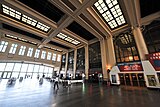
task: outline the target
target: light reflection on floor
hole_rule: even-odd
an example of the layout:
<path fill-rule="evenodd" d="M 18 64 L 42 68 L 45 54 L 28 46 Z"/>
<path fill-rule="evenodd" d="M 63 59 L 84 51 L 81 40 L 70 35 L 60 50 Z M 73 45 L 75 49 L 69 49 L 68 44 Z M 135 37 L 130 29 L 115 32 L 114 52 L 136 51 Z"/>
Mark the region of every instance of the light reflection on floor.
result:
<path fill-rule="evenodd" d="M 9 86 L 5 85 L 7 84 L 7 79 L 5 79 L 0 82 L 0 107 L 75 107 L 120 107 L 152 107 L 158 107 L 160 104 L 160 92 L 155 90 L 154 91 L 139 87 L 127 87 L 119 86 L 121 87 L 113 86 L 108 86 L 104 84 L 92 84 L 88 83 L 84 84 L 74 84 L 70 86 L 65 88 L 60 83 L 59 86 L 59 90 L 55 89 L 54 91 L 53 87 L 53 83 L 51 83 L 45 80 L 43 84 L 39 86 L 39 81 L 36 79 L 25 79 L 21 82 L 20 83 L 18 79 L 15 85 Z"/>

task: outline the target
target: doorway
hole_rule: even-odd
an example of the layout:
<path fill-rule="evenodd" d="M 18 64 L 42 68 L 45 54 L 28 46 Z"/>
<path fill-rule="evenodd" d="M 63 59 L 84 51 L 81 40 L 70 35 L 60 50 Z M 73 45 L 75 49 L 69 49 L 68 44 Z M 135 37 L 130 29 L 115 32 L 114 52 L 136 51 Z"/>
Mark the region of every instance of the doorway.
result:
<path fill-rule="evenodd" d="M 3 72 L 1 77 L 4 79 L 8 79 L 11 78 L 11 72 Z"/>
<path fill-rule="evenodd" d="M 145 87 L 145 82 L 143 73 L 119 73 L 120 84 L 122 85 L 131 86 L 136 86 Z"/>

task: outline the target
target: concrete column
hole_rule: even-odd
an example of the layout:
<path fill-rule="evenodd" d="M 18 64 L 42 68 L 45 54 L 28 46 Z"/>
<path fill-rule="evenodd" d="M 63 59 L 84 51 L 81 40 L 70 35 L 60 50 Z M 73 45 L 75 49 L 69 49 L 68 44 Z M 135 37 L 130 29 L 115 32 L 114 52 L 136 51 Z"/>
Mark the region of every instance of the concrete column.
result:
<path fill-rule="evenodd" d="M 77 59 L 77 49 L 75 49 L 74 52 L 74 66 L 73 70 L 74 68 L 73 74 L 73 78 L 75 78 L 76 71 Z"/>
<path fill-rule="evenodd" d="M 61 53 L 60 65 L 59 63 L 58 72 L 60 78 L 61 65 L 62 63 L 62 55 Z"/>
<path fill-rule="evenodd" d="M 65 76 L 64 77 L 66 78 L 67 71 L 68 65 L 68 52 L 66 53 L 66 57 L 65 70 Z"/>
<path fill-rule="evenodd" d="M 145 54 L 148 54 L 148 50 L 146 45 L 141 31 L 139 27 L 136 27 L 132 29 L 134 37 L 138 50 L 140 57 L 141 60 L 145 60 L 146 59 Z"/>
<path fill-rule="evenodd" d="M 85 74 L 86 80 L 88 80 L 88 76 L 89 66 L 89 54 L 88 45 L 86 45 L 85 48 Z"/>
<path fill-rule="evenodd" d="M 101 41 L 100 39 L 100 45 L 101 53 L 102 67 L 103 76 L 103 80 L 106 81 L 108 80 L 107 70 L 106 67 L 107 63 L 107 59 L 105 58 L 107 58 L 106 51 L 106 39 L 102 39 Z"/>
<path fill-rule="evenodd" d="M 115 53 L 114 48 L 112 35 L 109 39 L 108 37 L 106 41 L 107 49 L 106 47 L 107 51 L 106 53 L 107 57 L 107 62 L 106 69 L 110 69 L 110 71 L 112 67 L 115 66 L 116 62 Z"/>

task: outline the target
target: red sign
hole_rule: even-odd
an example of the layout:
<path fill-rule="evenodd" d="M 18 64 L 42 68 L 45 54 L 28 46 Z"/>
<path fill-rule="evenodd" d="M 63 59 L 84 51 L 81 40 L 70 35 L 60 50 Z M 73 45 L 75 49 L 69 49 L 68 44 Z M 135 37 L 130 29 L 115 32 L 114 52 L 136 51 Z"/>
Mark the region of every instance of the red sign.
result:
<path fill-rule="evenodd" d="M 118 66 L 121 72 L 122 71 L 143 71 L 143 68 L 141 63 L 136 64 L 138 63 L 133 64 L 135 63 L 126 63 L 124 64 L 118 65 Z"/>
<path fill-rule="evenodd" d="M 156 71 L 160 71 L 160 52 L 157 53 L 149 54 L 148 53 L 148 58 L 150 62 Z"/>

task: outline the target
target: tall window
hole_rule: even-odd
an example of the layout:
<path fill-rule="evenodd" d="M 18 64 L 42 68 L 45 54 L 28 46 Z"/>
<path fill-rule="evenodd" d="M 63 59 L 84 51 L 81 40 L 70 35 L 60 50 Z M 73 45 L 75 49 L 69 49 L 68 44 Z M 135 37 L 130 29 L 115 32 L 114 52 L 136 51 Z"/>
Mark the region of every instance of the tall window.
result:
<path fill-rule="evenodd" d="M 61 56 L 62 55 L 58 54 L 57 59 L 58 62 L 62 61 L 61 60 Z"/>
<path fill-rule="evenodd" d="M 133 35 L 130 33 L 123 33 L 125 34 L 121 34 L 113 38 L 114 42 L 114 46 L 116 59 L 117 63 L 126 62 L 138 61 L 140 60 L 137 48 L 135 42 Z"/>
<path fill-rule="evenodd" d="M 51 60 L 51 56 L 52 54 L 53 53 L 49 52 L 48 51 L 47 60 Z"/>
<path fill-rule="evenodd" d="M 14 54 L 15 54 L 16 50 L 18 45 L 16 44 L 12 44 L 11 48 L 10 49 L 9 53 Z"/>
<path fill-rule="evenodd" d="M 56 61 L 56 55 L 57 54 L 53 53 L 52 60 L 55 61 Z"/>
<path fill-rule="evenodd" d="M 1 40 L 0 47 L 0 52 L 5 52 L 8 44 L 8 42 L 2 41 Z"/>
<path fill-rule="evenodd" d="M 77 62 L 76 67 L 77 65 L 77 71 L 75 72 L 80 71 L 84 71 L 85 69 L 85 48 L 84 47 L 77 50 Z"/>
<path fill-rule="evenodd" d="M 65 68 L 66 58 L 66 54 L 64 54 L 62 55 L 61 64 L 61 69 L 64 69 Z"/>
<path fill-rule="evenodd" d="M 19 55 L 24 55 L 26 47 L 27 46 L 21 46 L 19 51 Z"/>
<path fill-rule="evenodd" d="M 95 69 L 96 68 L 97 70 L 97 67 L 100 71 L 102 67 L 101 56 L 100 43 L 101 42 L 96 42 L 96 43 L 89 45 L 89 68 L 91 69 Z"/>
<path fill-rule="evenodd" d="M 68 54 L 68 70 L 72 70 L 73 72 L 74 60 L 74 51 L 70 52 Z"/>
<path fill-rule="evenodd" d="M 46 51 L 42 51 L 41 58 L 41 59 L 45 59 L 46 55 Z"/>
<path fill-rule="evenodd" d="M 29 48 L 28 51 L 27 56 L 32 57 L 33 49 L 34 48 Z"/>
<path fill-rule="evenodd" d="M 34 57 L 37 58 L 39 58 L 40 50 L 38 49 L 36 49 Z"/>
<path fill-rule="evenodd" d="M 148 50 L 150 54 L 153 53 L 160 52 L 160 21 L 156 20 L 157 21 L 154 21 L 148 25 L 146 26 L 145 27 L 143 31 L 143 36 L 145 40 L 145 42 L 147 46 Z"/>

